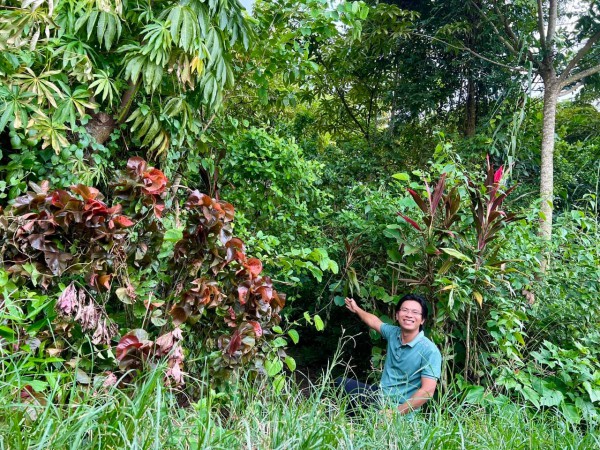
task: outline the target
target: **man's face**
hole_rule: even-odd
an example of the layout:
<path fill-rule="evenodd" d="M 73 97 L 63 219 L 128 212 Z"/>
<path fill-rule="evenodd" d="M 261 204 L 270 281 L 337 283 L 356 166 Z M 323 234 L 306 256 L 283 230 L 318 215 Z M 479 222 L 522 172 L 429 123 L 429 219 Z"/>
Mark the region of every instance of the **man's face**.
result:
<path fill-rule="evenodd" d="M 422 310 L 421 305 L 416 301 L 412 300 L 408 300 L 402 303 L 401 307 L 396 314 L 396 318 L 402 330 L 407 332 L 418 331 L 420 326 L 424 323 L 424 319 L 422 315 Z"/>

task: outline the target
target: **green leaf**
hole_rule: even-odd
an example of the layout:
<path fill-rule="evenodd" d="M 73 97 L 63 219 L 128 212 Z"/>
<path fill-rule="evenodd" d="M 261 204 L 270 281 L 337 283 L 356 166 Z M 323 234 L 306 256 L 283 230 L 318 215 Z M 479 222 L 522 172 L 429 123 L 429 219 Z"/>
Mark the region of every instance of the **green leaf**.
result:
<path fill-rule="evenodd" d="M 183 238 L 183 233 L 181 230 L 175 229 L 170 229 L 166 231 L 164 235 L 163 240 L 167 242 L 173 242 L 173 243 L 177 242 Z"/>
<path fill-rule="evenodd" d="M 341 296 L 335 296 L 333 300 L 334 300 L 334 304 L 338 306 L 344 306 L 345 304 L 345 297 Z"/>
<path fill-rule="evenodd" d="M 287 341 L 282 337 L 277 337 L 277 338 L 273 340 L 272 345 L 277 348 L 278 347 L 284 347 L 287 345 Z"/>
<path fill-rule="evenodd" d="M 409 181 L 410 179 L 410 175 L 406 173 L 395 173 L 397 174 L 393 174 L 392 177 L 398 180 L 403 181 Z"/>
<path fill-rule="evenodd" d="M 281 360 L 277 357 L 275 357 L 275 358 L 271 360 L 267 360 L 265 363 L 265 369 L 269 377 L 272 377 L 279 373 L 283 368 L 283 364 Z"/>
<path fill-rule="evenodd" d="M 476 404 L 480 404 L 484 398 L 485 394 L 485 388 L 482 386 L 472 386 L 468 388 L 467 394 L 465 397 L 465 403 Z"/>
<path fill-rule="evenodd" d="M 282 390 L 285 385 L 285 376 L 282 374 L 274 378 L 273 382 L 273 386 L 276 394 L 280 394 Z"/>
<path fill-rule="evenodd" d="M 39 380 L 28 380 L 30 381 L 23 382 L 30 386 L 36 392 L 41 392 L 49 386 L 49 383 Z"/>
<path fill-rule="evenodd" d="M 299 334 L 296 330 L 292 329 L 291 328 L 288 332 L 288 335 L 291 339 L 294 344 L 298 344 L 299 340 Z"/>
<path fill-rule="evenodd" d="M 296 362 L 294 358 L 290 356 L 286 356 L 285 358 L 285 362 L 290 371 L 295 371 L 296 367 Z"/>
<path fill-rule="evenodd" d="M 132 304 L 134 303 L 133 299 L 129 296 L 126 288 L 125 287 L 121 287 L 116 289 L 115 293 L 120 301 L 125 304 Z"/>
<path fill-rule="evenodd" d="M 313 321 L 308 312 L 305 311 L 303 315 L 303 316 L 307 323 L 311 324 L 312 326 L 313 322 Z"/>
<path fill-rule="evenodd" d="M 177 36 L 178 38 L 178 31 L 181 21 L 181 12 L 182 8 L 179 4 L 171 9 L 169 14 L 168 19 L 171 23 L 170 27 L 170 31 L 173 42 L 177 43 L 178 41 Z"/>
<path fill-rule="evenodd" d="M 443 252 L 449 255 L 458 259 L 463 260 L 468 262 L 472 262 L 472 260 L 467 256 L 455 249 L 449 248 L 440 248 Z"/>
<path fill-rule="evenodd" d="M 576 424 L 581 423 L 581 416 L 579 410 L 576 406 L 572 404 L 568 404 L 563 402 L 561 405 L 561 410 L 566 420 L 571 423 Z"/>
<path fill-rule="evenodd" d="M 318 314 L 313 316 L 314 320 L 315 327 L 317 331 L 323 331 L 325 327 L 325 326 L 322 320 Z"/>
<path fill-rule="evenodd" d="M 593 403 L 600 401 L 600 389 L 594 389 L 591 385 L 589 381 L 585 381 L 584 380 L 583 385 L 588 394 L 590 398 L 590 401 Z"/>

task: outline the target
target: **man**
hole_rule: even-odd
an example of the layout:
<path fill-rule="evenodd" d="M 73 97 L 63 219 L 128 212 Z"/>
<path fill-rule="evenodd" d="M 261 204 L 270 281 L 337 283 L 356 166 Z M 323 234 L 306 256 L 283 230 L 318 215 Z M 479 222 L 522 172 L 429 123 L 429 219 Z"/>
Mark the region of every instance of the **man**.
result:
<path fill-rule="evenodd" d="M 423 328 L 428 312 L 426 301 L 422 296 L 409 294 L 403 297 L 399 302 L 395 316 L 398 326 L 383 323 L 378 317 L 361 309 L 352 298 L 345 298 L 346 307 L 358 316 L 368 326 L 382 335 L 387 341 L 387 353 L 380 386 L 367 385 L 351 379 L 336 380 L 336 384 L 343 384 L 345 391 L 362 402 L 368 404 L 381 393 L 385 403 L 393 403 L 401 414 L 407 414 L 419 408 L 433 396 L 441 371 L 441 354 L 435 345 L 423 334 Z"/>

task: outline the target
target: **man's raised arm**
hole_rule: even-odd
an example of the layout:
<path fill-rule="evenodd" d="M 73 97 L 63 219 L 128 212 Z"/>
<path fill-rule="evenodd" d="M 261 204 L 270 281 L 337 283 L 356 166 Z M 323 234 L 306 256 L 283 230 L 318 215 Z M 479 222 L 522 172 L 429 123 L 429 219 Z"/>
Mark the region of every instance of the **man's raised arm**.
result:
<path fill-rule="evenodd" d="M 358 315 L 361 320 L 368 326 L 377 332 L 381 333 L 381 326 L 383 323 L 378 317 L 372 314 L 365 311 L 358 306 L 354 299 L 350 298 L 345 298 L 345 303 L 347 308 L 352 312 Z"/>

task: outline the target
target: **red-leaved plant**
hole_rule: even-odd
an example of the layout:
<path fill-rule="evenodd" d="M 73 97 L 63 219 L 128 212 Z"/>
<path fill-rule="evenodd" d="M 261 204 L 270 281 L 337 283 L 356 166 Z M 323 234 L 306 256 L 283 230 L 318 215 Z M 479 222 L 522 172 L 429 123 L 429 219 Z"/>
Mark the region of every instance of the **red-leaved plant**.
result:
<path fill-rule="evenodd" d="M 133 157 L 111 186 L 111 197 L 116 203 L 109 206 L 100 192 L 92 187 L 77 185 L 66 189 L 50 190 L 49 183 L 31 184 L 33 190 L 18 198 L 0 216 L 3 265 L 16 283 L 38 286 L 56 299 L 56 315 L 47 329 L 37 334 L 49 342 L 42 347 L 65 359 L 78 358 L 81 367 L 91 366 L 77 350 L 87 340 L 94 346 L 91 353 L 99 353 L 116 343 L 114 355 L 122 372 L 140 370 L 165 358 L 167 365 L 166 378 L 179 385 L 184 382 L 185 334 L 189 335 L 188 341 L 201 342 L 206 355 L 218 353 L 209 370 L 220 374 L 238 366 L 264 372 L 263 362 L 287 356 L 279 346 L 270 345 L 277 334 L 272 330 L 281 320 L 279 314 L 285 303 L 285 296 L 275 290 L 269 277 L 263 275 L 262 262 L 247 255 L 243 241 L 232 235 L 233 206 L 195 191 L 190 194 L 181 212 L 186 226 L 168 257 L 163 254 L 166 234 L 162 219 L 166 212 L 164 198 L 168 193 L 168 180 L 160 170 L 149 166 L 142 158 Z"/>

